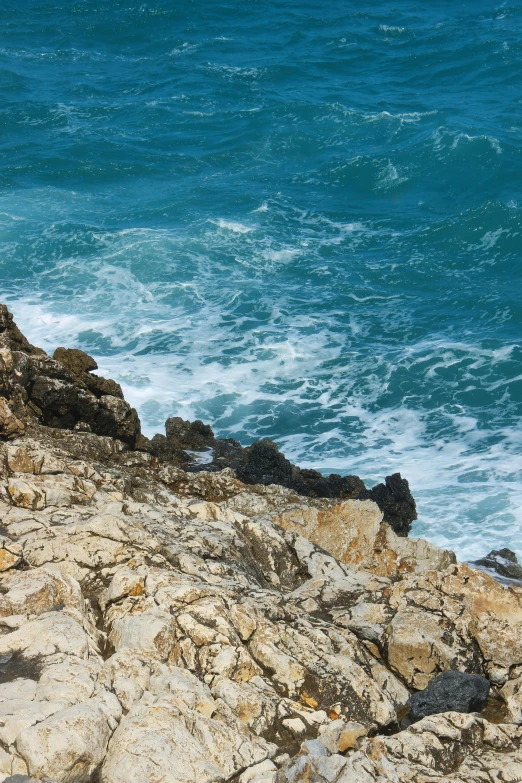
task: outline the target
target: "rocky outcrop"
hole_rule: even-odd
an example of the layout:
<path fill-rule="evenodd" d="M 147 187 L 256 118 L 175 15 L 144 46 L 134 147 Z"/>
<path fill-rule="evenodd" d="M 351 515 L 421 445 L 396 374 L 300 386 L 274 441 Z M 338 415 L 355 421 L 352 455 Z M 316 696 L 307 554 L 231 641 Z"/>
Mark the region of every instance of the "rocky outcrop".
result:
<path fill-rule="evenodd" d="M 385 520 L 399 536 L 407 536 L 417 515 L 415 503 L 406 480 L 398 474 L 386 477 L 385 482 L 368 491 L 360 478 L 352 475 L 342 477 L 336 473 L 325 476 L 314 470 L 300 468 L 292 464 L 279 450 L 274 442 L 264 439 L 244 448 L 235 439 L 217 439 L 209 426 L 200 421 L 190 422 L 174 417 L 166 421 L 166 435 L 155 435 L 145 447 L 154 455 L 166 461 L 174 461 L 191 471 L 218 471 L 228 467 L 232 468 L 241 482 L 252 485 L 265 485 L 276 484 L 293 490 L 300 495 L 309 497 L 372 500 L 381 508 Z M 200 464 L 194 462 L 190 454 L 196 452 L 211 457 Z"/>
<path fill-rule="evenodd" d="M 477 783 L 490 783 L 504 781 L 516 783 L 522 779 L 522 728 L 511 725 L 494 725 L 477 716 L 451 712 L 426 718 L 392 737 L 378 737 L 364 741 L 358 750 L 347 755 L 330 754 L 321 743 L 304 745 L 299 755 L 279 771 L 273 774 L 272 783 L 356 783 Z"/>
<path fill-rule="evenodd" d="M 92 371 L 98 368 L 94 359 L 81 351 L 58 348 L 52 360 L 42 350 L 32 346 L 20 332 L 4 304 L 0 306 L 0 434 L 10 438 L 22 432 L 25 425 L 37 422 L 51 427 L 81 430 L 116 438 L 134 448 L 140 435 L 140 424 L 136 411 L 125 402 L 121 389 L 115 382 L 93 375 Z"/>
<path fill-rule="evenodd" d="M 122 440 L 77 429 L 42 425 L 31 393 L 12 369 L 2 377 L 4 400 L 22 426 L 0 441 L 0 781 L 49 778 L 59 783 L 159 783 L 240 781 L 244 783 L 365 783 L 517 781 L 522 773 L 522 589 L 507 587 L 424 541 L 397 536 L 374 499 L 306 497 L 281 484 L 245 484 L 232 469 L 190 472 Z M 448 669 L 487 678 L 493 696 L 482 715 L 451 712 L 426 717 L 401 730 L 413 697 Z M 95 396 L 84 377 L 95 370 L 84 355 L 59 352 L 60 362 L 43 358 L 53 372 L 66 372 L 72 388 Z M 169 429 L 188 447 L 206 437 L 203 424 L 185 430 L 178 422 Z M 11 326 L 9 353 L 41 358 Z"/>

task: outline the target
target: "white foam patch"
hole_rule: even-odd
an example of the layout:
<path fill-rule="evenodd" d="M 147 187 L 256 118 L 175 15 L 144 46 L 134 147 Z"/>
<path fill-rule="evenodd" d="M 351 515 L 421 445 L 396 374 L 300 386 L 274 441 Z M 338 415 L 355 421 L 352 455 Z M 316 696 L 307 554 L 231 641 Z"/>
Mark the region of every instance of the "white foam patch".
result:
<path fill-rule="evenodd" d="M 496 137 L 485 134 L 472 135 L 461 131 L 456 131 L 443 127 L 439 127 L 432 135 L 434 150 L 440 151 L 447 147 L 452 150 L 456 150 L 459 146 L 486 142 L 489 146 L 497 155 L 501 155 L 503 151 L 499 141 Z"/>
<path fill-rule="evenodd" d="M 236 221 L 232 221 L 223 219 L 218 219 L 217 221 L 211 220 L 210 222 L 216 225 L 220 228 L 240 234 L 245 234 L 249 233 L 254 230 L 254 228 L 241 223 Z"/>

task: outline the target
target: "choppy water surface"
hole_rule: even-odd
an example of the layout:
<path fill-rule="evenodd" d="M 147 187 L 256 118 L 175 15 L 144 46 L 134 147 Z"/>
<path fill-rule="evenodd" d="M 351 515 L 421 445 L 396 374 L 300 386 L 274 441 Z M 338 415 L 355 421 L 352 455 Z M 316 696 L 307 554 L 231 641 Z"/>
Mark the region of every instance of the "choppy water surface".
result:
<path fill-rule="evenodd" d="M 5 0 L 0 9 L 0 279 L 2 296 L 31 340 L 51 351 L 59 344 L 80 347 L 98 357 L 100 369 L 120 381 L 150 434 L 160 429 L 167 416 L 199 417 L 213 424 L 216 433 L 246 442 L 268 435 L 302 466 L 360 474 L 370 484 L 399 469 L 410 481 L 421 515 L 413 530 L 469 559 L 505 544 L 522 553 L 522 405 L 521 280 L 522 2 L 381 2 L 376 10 L 355 1 L 264 0 L 132 3 L 126 0 L 55 3 Z"/>

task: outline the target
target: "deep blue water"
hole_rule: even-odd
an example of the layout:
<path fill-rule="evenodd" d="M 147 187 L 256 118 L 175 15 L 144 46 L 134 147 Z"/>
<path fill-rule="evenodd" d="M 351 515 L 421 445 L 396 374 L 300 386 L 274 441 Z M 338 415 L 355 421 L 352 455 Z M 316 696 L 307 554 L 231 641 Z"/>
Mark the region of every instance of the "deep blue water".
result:
<path fill-rule="evenodd" d="M 166 416 L 200 417 L 246 444 L 262 436 L 272 437 L 300 465 L 360 474 L 369 484 L 398 469 L 410 480 L 421 515 L 413 530 L 470 558 L 505 544 L 522 553 L 522 355 L 521 226 L 522 192 L 522 3 L 381 1 L 375 9 L 356 1 L 265 0 L 133 3 L 128 0 L 66 2 L 4 1 L 0 8 L 0 292 L 31 341 L 52 351 L 58 344 L 80 347 L 96 356 L 102 371 L 122 382 L 127 397 L 138 407 L 147 434 L 160 430 Z"/>

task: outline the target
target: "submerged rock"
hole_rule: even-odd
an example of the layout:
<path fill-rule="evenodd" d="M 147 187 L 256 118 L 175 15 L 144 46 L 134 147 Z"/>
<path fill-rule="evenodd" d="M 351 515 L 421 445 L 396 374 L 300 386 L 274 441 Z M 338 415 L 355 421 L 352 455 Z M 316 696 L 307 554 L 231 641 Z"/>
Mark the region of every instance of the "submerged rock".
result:
<path fill-rule="evenodd" d="M 515 553 L 508 548 L 504 548 L 499 550 L 494 550 L 474 564 L 491 569 L 500 575 L 511 579 L 522 580 L 522 565 L 519 564 Z"/>
<path fill-rule="evenodd" d="M 408 701 L 411 720 L 415 722 L 429 715 L 448 712 L 458 712 L 463 713 L 480 712 L 485 708 L 490 690 L 490 682 L 482 676 L 469 674 L 454 670 L 449 670 L 443 672 L 432 679 L 424 690 L 413 694 Z"/>

